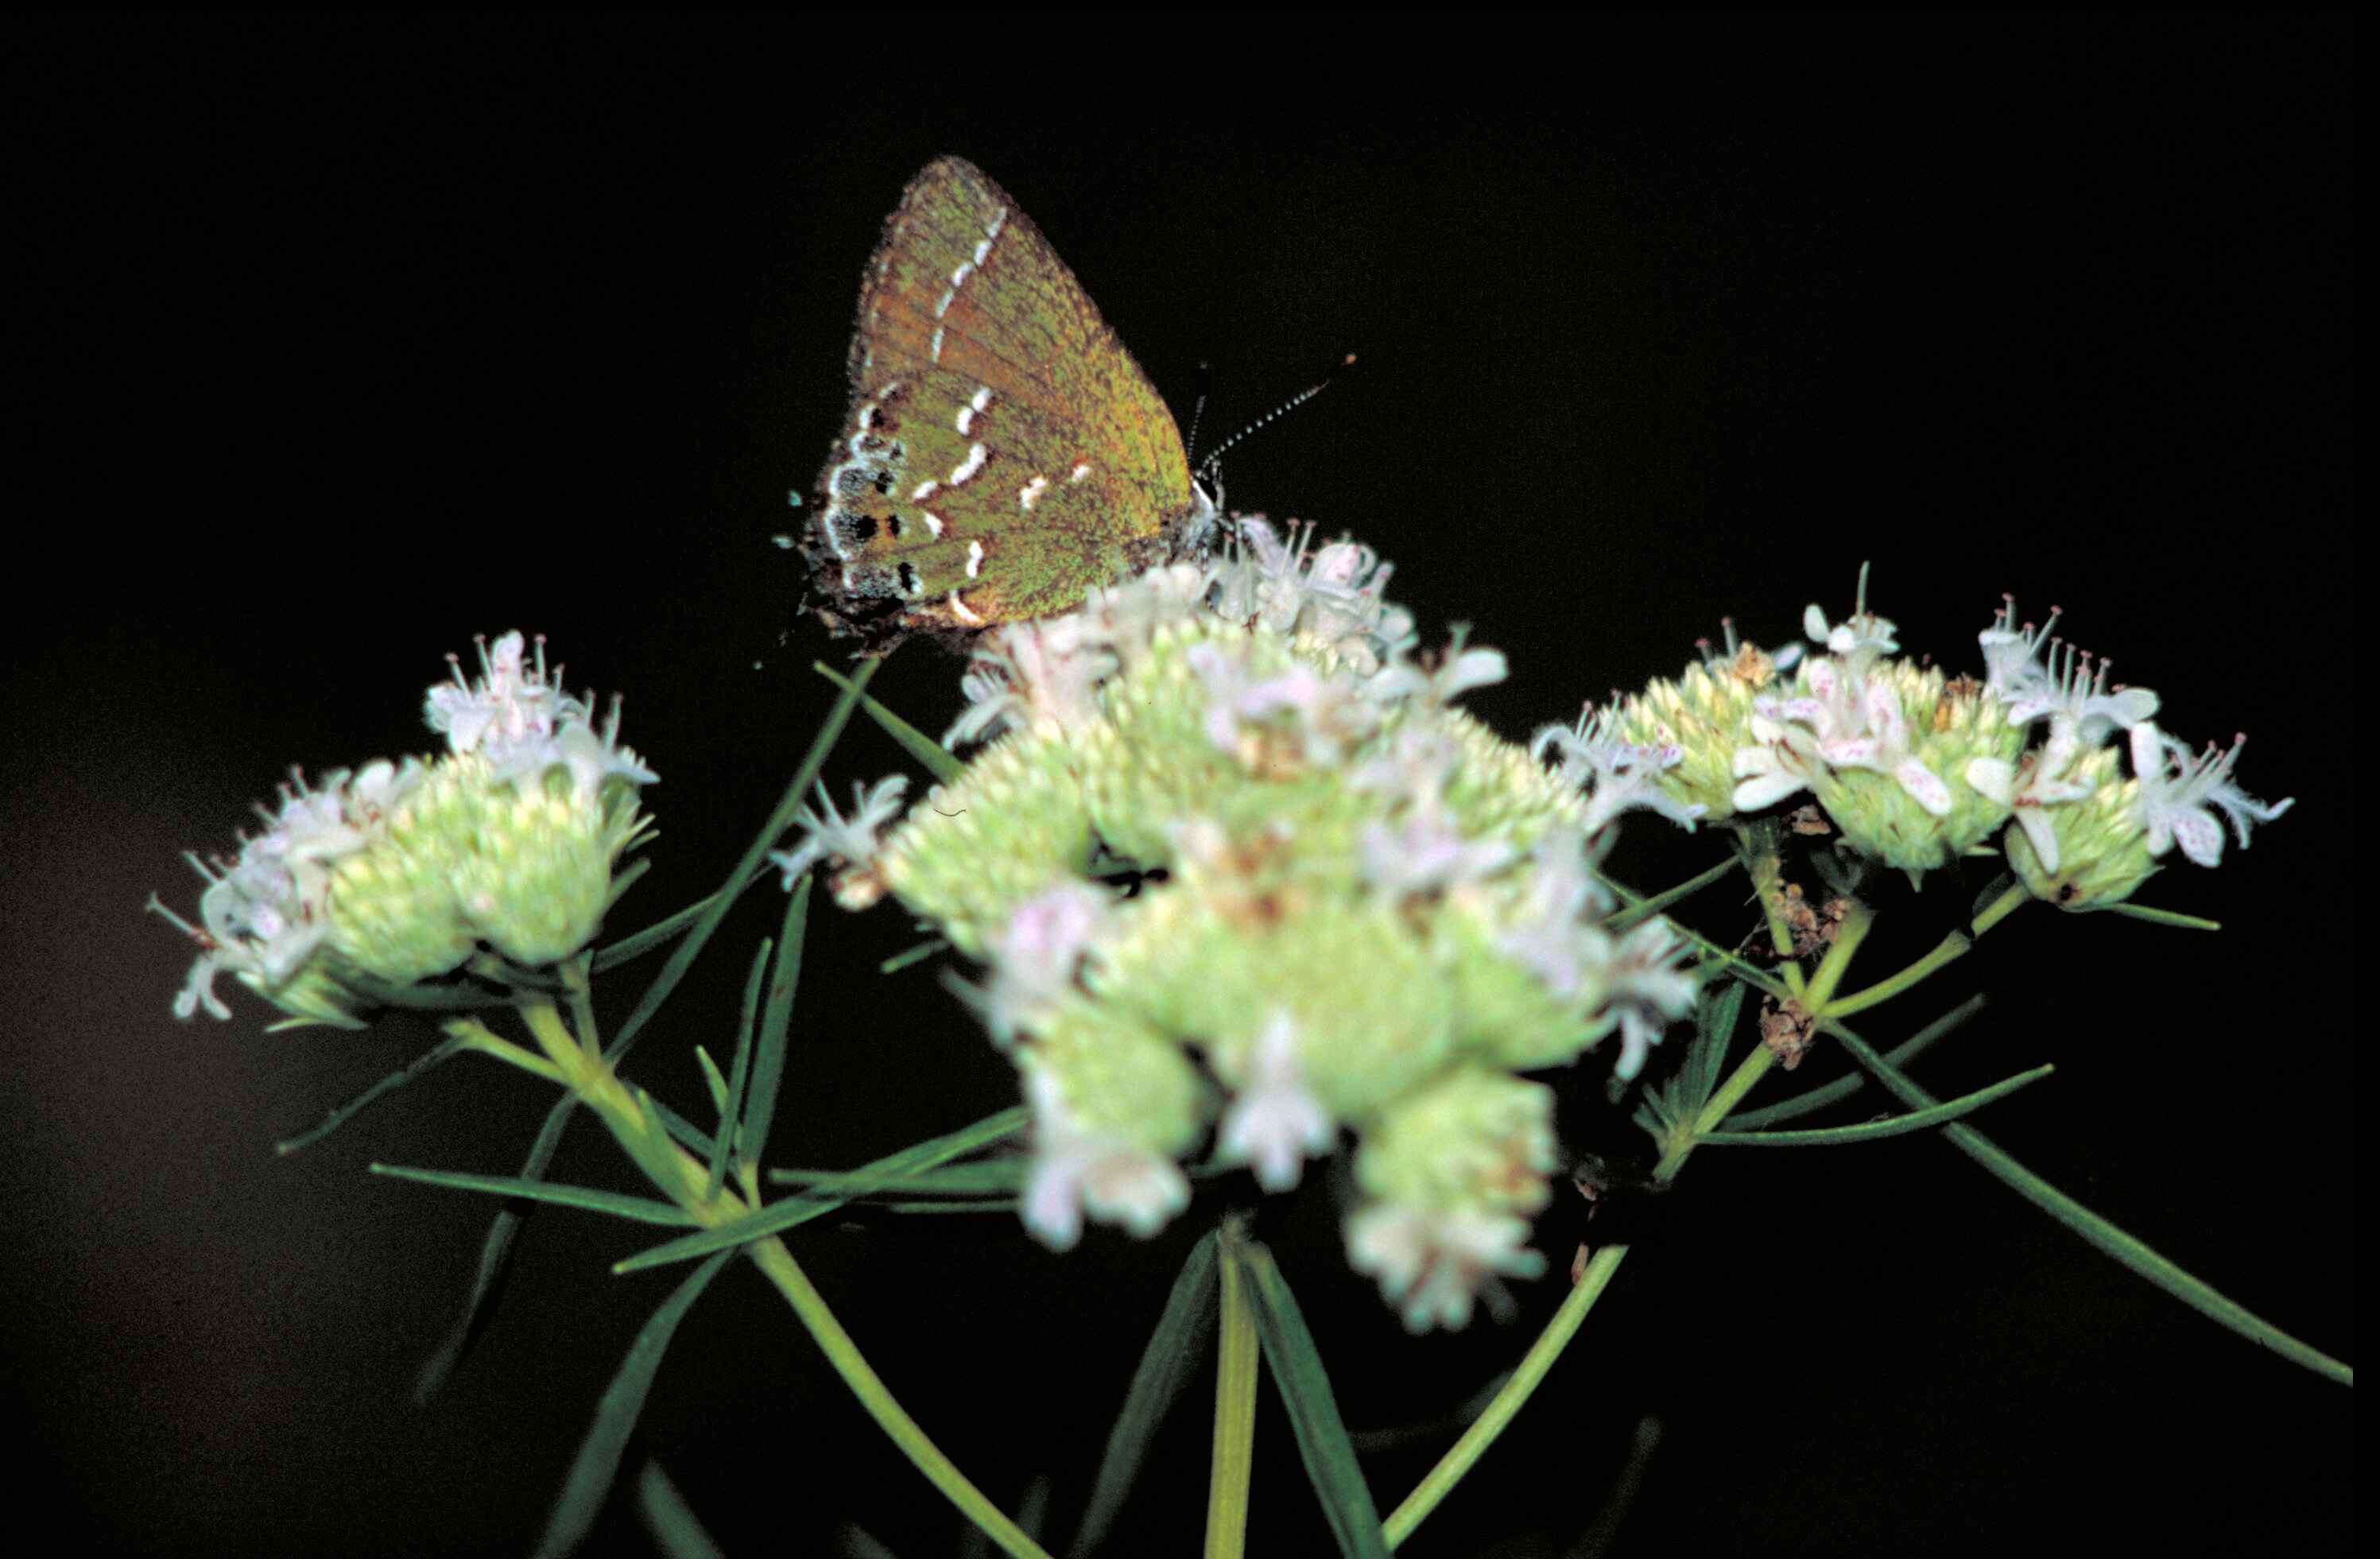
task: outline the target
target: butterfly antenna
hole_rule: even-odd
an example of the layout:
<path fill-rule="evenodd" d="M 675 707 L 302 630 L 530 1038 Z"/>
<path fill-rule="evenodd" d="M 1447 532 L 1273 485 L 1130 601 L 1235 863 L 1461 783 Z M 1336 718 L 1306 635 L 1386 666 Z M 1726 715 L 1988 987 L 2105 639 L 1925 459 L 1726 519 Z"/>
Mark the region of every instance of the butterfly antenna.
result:
<path fill-rule="evenodd" d="M 1355 353 L 1349 353 L 1318 381 L 1294 395 L 1247 424 L 1225 440 L 1196 466 L 1196 474 L 1202 480 L 1212 479 L 1223 455 L 1251 434 L 1308 401 L 1327 388 L 1342 372 L 1356 362 Z"/>
<path fill-rule="evenodd" d="M 1212 382 L 1211 362 L 1202 360 L 1198 365 L 1196 387 L 1193 411 L 1184 447 L 1191 452 L 1191 458 L 1195 464 L 1197 434 L 1202 422 L 1204 410 L 1210 396 Z"/>

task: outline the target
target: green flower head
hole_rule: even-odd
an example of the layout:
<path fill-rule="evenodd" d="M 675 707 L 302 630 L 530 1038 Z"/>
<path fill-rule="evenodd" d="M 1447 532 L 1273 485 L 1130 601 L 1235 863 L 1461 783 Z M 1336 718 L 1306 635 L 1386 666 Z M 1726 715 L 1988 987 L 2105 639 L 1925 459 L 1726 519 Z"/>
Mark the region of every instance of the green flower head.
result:
<path fill-rule="evenodd" d="M 617 711 L 599 732 L 586 702 L 565 692 L 541 662 L 528 669 L 524 637 L 514 632 L 483 652 L 482 677 L 433 687 L 427 699 L 429 724 L 448 737 L 449 752 L 434 760 L 379 761 L 310 783 L 298 775 L 235 858 L 190 860 L 207 881 L 198 926 L 177 920 L 202 949 L 174 1010 L 230 1017 L 212 984 L 225 971 L 300 1021 L 358 1027 L 380 992 L 433 981 L 480 957 L 486 970 L 544 966 L 574 955 L 594 937 L 612 899 L 616 861 L 645 834 L 636 788 L 656 777 L 617 743 Z"/>
<path fill-rule="evenodd" d="M 1659 920 L 1619 935 L 1592 870 L 1621 810 L 1646 807 L 1690 824 L 1697 811 L 1658 785 L 1674 753 L 1624 741 L 1607 716 L 1541 733 L 1536 751 L 1500 739 L 1452 705 L 1464 691 L 1505 676 L 1503 656 L 1456 637 L 1441 653 L 1416 653 L 1408 617 L 1381 598 L 1387 568 L 1352 541 L 1318 548 L 1247 520 L 1234 554 L 1206 571 L 1177 565 L 1090 597 L 1081 612 L 988 634 L 965 682 L 972 704 L 950 739 L 989 741 L 959 774 L 895 821 L 896 791 L 869 791 L 854 818 L 815 813 L 798 847 L 778 858 L 789 874 L 832 860 L 846 904 L 887 893 L 987 968 L 968 998 L 1022 1070 L 1036 1125 L 1035 1167 L 1022 1210 L 1028 1227 L 1051 1246 L 1072 1245 L 1087 1218 L 1150 1233 L 1187 1204 L 1179 1159 L 1201 1147 L 1281 1190 L 1353 1136 L 1361 1177 L 1463 1143 L 1426 1191 L 1389 1177 L 1351 1215 L 1351 1248 L 1422 1323 L 1462 1324 L 1475 1286 L 1540 1265 L 1524 1242 L 1553 1163 L 1546 1091 L 1511 1072 L 1567 1064 L 1612 1033 L 1624 1077 L 1694 995 L 1678 941 Z M 1473 1253 L 1428 1271 L 1469 1275 L 1409 1305 L 1416 1278 L 1390 1281 L 1399 1248 L 1422 1261 L 1436 1239 Z"/>

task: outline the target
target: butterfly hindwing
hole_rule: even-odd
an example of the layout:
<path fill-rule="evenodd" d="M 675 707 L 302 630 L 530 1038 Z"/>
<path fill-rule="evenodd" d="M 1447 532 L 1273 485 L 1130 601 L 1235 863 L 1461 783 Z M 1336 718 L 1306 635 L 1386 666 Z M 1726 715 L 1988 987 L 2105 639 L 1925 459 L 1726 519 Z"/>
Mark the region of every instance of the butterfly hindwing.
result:
<path fill-rule="evenodd" d="M 820 480 L 821 505 L 808 544 L 822 613 L 832 625 L 883 641 L 917 630 L 953 632 L 1075 608 L 1087 591 L 1168 555 L 1201 503 L 1172 416 L 1063 262 L 1005 191 L 968 162 L 948 156 L 932 163 L 910 183 L 866 273 L 850 357 L 852 405 Z"/>

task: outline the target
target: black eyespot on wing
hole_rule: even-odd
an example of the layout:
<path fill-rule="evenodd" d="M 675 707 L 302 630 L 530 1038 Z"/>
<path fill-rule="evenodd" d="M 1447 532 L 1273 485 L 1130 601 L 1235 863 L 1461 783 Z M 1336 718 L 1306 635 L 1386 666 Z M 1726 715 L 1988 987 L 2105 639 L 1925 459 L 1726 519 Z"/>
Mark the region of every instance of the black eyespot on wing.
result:
<path fill-rule="evenodd" d="M 914 596 L 920 591 L 920 576 L 914 565 L 905 562 L 898 565 L 898 577 L 902 593 L 906 596 Z"/>

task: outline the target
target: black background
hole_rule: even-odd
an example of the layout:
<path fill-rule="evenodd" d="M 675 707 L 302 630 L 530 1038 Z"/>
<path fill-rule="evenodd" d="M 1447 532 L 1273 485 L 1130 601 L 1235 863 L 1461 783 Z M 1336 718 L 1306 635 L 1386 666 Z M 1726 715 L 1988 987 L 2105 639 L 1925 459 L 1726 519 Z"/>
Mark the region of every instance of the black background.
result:
<path fill-rule="evenodd" d="M 663 834 L 622 929 L 707 892 L 760 820 L 828 700 L 792 558 L 770 545 L 835 431 L 855 281 L 904 179 L 937 152 L 971 155 L 1020 198 L 1177 408 L 1213 362 L 1212 429 L 1244 422 L 1351 349 L 1360 369 L 1230 462 L 1232 503 L 1362 533 L 1430 633 L 1468 619 L 1514 669 L 1472 705 L 1512 735 L 1682 664 L 1723 613 L 1775 643 L 1813 599 L 1841 611 L 1863 559 L 1906 645 L 1961 667 L 2003 590 L 2165 694 L 2167 727 L 2195 740 L 2252 729 L 2245 782 L 2298 808 L 2213 874 L 2177 865 L 2144 897 L 2228 922 L 2219 937 L 2031 910 L 1867 1029 L 1893 1039 L 1977 988 L 1994 1005 L 1921 1069 L 1944 1094 L 2052 1059 L 2061 1071 L 1983 1121 L 2022 1160 L 2289 1330 L 2353 1358 L 2349 806 L 2339 725 L 2359 696 L 2361 547 L 2351 540 L 2351 34 L 2344 22 L 2259 18 L 1611 23 L 1490 17 L 1211 23 L 853 13 L 805 26 L 629 22 L 88 22 L 20 30 L 6 86 L 17 645 L 7 669 L 6 1392 L 29 1435 L 18 1516 L 101 1551 L 516 1553 L 532 1541 L 602 1384 L 670 1280 L 605 1273 L 645 1234 L 542 1214 L 483 1347 L 426 1410 L 407 1389 L 466 1290 L 487 1205 L 364 1175 L 372 1159 L 508 1172 L 545 1107 L 538 1086 L 460 1062 L 291 1161 L 268 1147 L 431 1042 L 419 1026 L 272 1036 L 243 993 L 233 1026 L 170 1020 L 187 949 L 139 907 L 152 888 L 195 902 L 178 849 L 220 846 L 283 773 L 422 748 L 418 693 L 476 633 L 541 629 L 580 686 L 623 690 Z M 1854 1151 L 1699 1154 L 1665 1221 L 1504 1443 L 1407 1547 L 1411 1554 L 1558 1553 L 1586 1527 L 1640 1418 L 1664 1431 L 1616 1552 L 1907 1553 L 2106 1544 L 2175 1552 L 2338 1552 L 2348 1529 L 2351 1396 L 2191 1314 L 2057 1229 L 1942 1144 L 1921 1137 Z M 1146 1248 L 1107 1233 L 1061 1260 L 991 1218 L 807 1228 L 794 1247 L 895 1389 L 998 1501 L 1041 1475 L 1069 1513 L 1193 1224 Z M 855 1521 L 905 1555 L 950 1552 L 957 1522 L 865 1421 L 770 1289 L 731 1268 L 684 1330 L 646 1414 L 647 1440 L 730 1551 L 823 1552 Z M 817 917 L 778 1155 L 839 1165 L 976 1118 L 1014 1099 L 1013 1078 L 929 975 L 869 972 L 910 938 L 894 910 Z M 1536 1285 L 1512 1324 L 1412 1342 L 1343 1266 L 1319 1182 L 1283 1222 L 1281 1249 L 1359 1430 L 1434 1416 L 1516 1357 L 1559 1294 Z M 691 1112 L 696 1040 L 722 1048 L 745 956 L 778 910 L 760 895 L 731 921 L 632 1068 Z M 1196 1404 L 1163 1441 L 1125 1553 L 1194 1552 L 1207 1432 Z M 1327 1546 L 1276 1408 L 1258 1423 L 1258 1551 Z M 1875 974 L 1939 934 L 1979 879 L 1883 895 Z M 933 729 L 954 709 L 953 664 L 905 651 L 877 688 Z M 1622 867 L 1658 885 L 1718 847 L 1644 825 Z M 629 1188 L 610 1144 L 589 1128 L 565 1145 L 558 1176 Z M 1385 1509 L 1436 1454 L 1430 1440 L 1368 1464 Z M 837 787 L 902 763 L 865 729 L 837 757 Z M 1695 917 L 1727 938 L 1745 925 L 1722 894 Z M 600 1544 L 643 1546 L 622 1507 Z"/>

